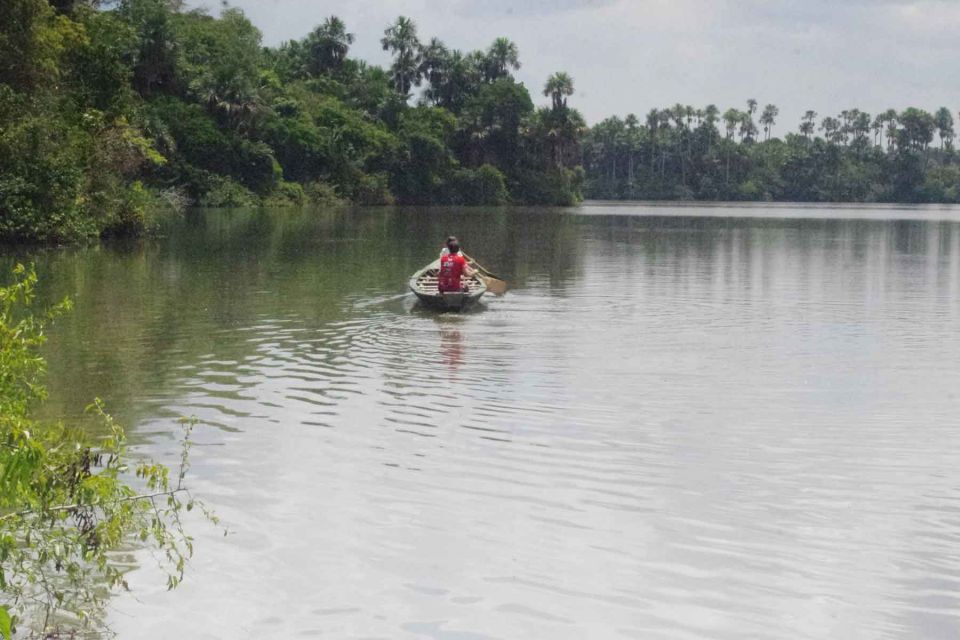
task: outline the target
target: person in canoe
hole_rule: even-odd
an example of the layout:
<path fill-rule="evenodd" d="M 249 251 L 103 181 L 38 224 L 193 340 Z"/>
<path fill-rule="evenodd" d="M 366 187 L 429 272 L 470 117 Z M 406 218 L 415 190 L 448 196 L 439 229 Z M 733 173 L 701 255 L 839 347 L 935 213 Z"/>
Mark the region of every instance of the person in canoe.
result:
<path fill-rule="evenodd" d="M 467 287 L 462 281 L 462 276 L 471 277 L 475 271 L 468 266 L 465 258 L 461 255 L 459 243 L 455 239 L 447 244 L 448 254 L 441 257 L 438 278 L 438 288 L 441 293 L 467 291 Z"/>

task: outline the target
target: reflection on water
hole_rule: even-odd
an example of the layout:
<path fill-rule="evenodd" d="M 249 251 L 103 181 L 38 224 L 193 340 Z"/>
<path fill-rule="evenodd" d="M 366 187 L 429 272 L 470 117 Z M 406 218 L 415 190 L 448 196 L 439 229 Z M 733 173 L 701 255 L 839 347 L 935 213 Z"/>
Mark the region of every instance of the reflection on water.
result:
<path fill-rule="evenodd" d="M 460 331 L 443 327 L 442 326 L 440 334 L 442 354 L 442 361 L 448 368 L 451 375 L 456 374 L 464 360 L 464 352 L 463 337 Z"/>
<path fill-rule="evenodd" d="M 138 598 L 118 598 L 113 623 L 122 638 L 328 637 L 345 638 L 955 638 L 960 624 L 960 325 L 960 210 L 676 208 L 629 205 L 568 210 L 376 210 L 330 213 L 198 212 L 166 239 L 127 246 L 36 254 L 47 301 L 70 293 L 77 310 L 55 328 L 48 346 L 53 412 L 74 416 L 90 398 L 100 395 L 133 430 L 141 448 L 161 455 L 172 448 L 173 415 L 194 414 L 206 424 L 195 452 L 194 484 L 235 532 L 225 540 L 199 525 L 198 556 L 187 581 L 177 592 L 157 592 L 148 567 L 130 577 Z M 416 309 L 405 291 L 407 276 L 434 256 L 438 241 L 451 232 L 462 238 L 469 253 L 514 283 L 510 293 L 466 314 L 432 314 Z"/>

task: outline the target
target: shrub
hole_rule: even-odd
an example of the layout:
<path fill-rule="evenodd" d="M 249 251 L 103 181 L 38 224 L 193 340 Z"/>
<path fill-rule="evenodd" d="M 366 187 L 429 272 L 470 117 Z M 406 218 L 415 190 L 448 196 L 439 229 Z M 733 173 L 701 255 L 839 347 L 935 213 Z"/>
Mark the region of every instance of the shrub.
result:
<path fill-rule="evenodd" d="M 395 199 L 389 188 L 389 181 L 387 175 L 383 173 L 377 173 L 375 174 L 363 174 L 358 177 L 351 198 L 354 203 L 361 205 L 391 205 L 395 203 Z"/>
<path fill-rule="evenodd" d="M 571 206 L 580 202 L 582 198 L 581 191 L 584 173 L 581 167 L 575 169 L 553 168 L 542 171 L 523 171 L 518 174 L 516 181 L 511 192 L 514 200 L 525 204 L 538 205 Z"/>
<path fill-rule="evenodd" d="M 0 289 L 0 439 L 4 444 L 0 452 L 0 555 L 3 559 L 0 587 L 4 604 L 0 606 L 0 635 L 10 638 L 11 622 L 21 621 L 29 637 L 49 637 L 44 620 L 56 620 L 71 627 L 97 627 L 109 592 L 126 586 L 123 569 L 113 561 L 115 553 L 135 539 L 154 549 L 168 573 L 168 587 L 177 587 L 193 549 L 191 540 L 180 526 L 181 515 L 196 505 L 183 482 L 188 465 L 189 429 L 183 444 L 180 474 L 150 460 L 131 461 L 127 453 L 124 433 L 96 401 L 90 408 L 101 418 L 105 437 L 96 443 L 82 429 L 36 421 L 32 412 L 46 398 L 43 383 L 45 364 L 37 352 L 44 341 L 44 326 L 70 307 L 67 301 L 41 315 L 30 313 L 37 275 L 19 266 L 14 271 L 14 283 Z"/>
<path fill-rule="evenodd" d="M 208 177 L 208 188 L 198 199 L 198 205 L 205 207 L 244 207 L 259 206 L 261 202 L 259 197 L 248 189 L 228 177 L 212 174 Z"/>
<path fill-rule="evenodd" d="M 300 184 L 293 182 L 281 182 L 278 186 L 274 193 L 264 200 L 263 206 L 268 207 L 301 207 L 307 204 L 307 197 L 303 188 Z"/>
<path fill-rule="evenodd" d="M 306 197 L 311 205 L 316 206 L 332 206 L 341 205 L 345 202 L 339 195 L 335 187 L 322 181 L 315 181 L 308 184 L 304 190 Z"/>
<path fill-rule="evenodd" d="M 508 199 L 508 194 L 503 174 L 495 167 L 489 164 L 485 164 L 476 169 L 459 169 L 455 171 L 447 186 L 447 199 L 451 204 L 468 205 L 504 205 Z"/>

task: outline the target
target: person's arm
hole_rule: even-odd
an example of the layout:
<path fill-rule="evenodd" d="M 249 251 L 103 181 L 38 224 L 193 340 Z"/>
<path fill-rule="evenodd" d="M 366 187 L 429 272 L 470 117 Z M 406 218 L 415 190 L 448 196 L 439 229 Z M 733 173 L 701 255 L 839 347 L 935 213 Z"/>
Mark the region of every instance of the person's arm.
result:
<path fill-rule="evenodd" d="M 476 270 L 470 267 L 466 259 L 464 259 L 463 266 L 463 274 L 467 277 L 471 277 L 476 274 Z"/>

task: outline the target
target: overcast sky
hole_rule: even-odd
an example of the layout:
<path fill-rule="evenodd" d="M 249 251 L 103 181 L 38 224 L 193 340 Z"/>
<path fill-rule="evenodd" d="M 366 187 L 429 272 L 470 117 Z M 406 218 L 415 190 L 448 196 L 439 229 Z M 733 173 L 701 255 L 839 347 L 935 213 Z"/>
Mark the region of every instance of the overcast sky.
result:
<path fill-rule="evenodd" d="M 815 109 L 821 116 L 855 106 L 872 113 L 888 108 L 948 106 L 955 115 L 960 106 L 960 0 L 346 0 L 233 0 L 263 32 L 265 45 L 302 37 L 327 15 L 338 14 L 357 38 L 350 54 L 380 65 L 390 60 L 378 43 L 386 24 L 400 14 L 412 17 L 418 25 L 421 41 L 437 35 L 450 47 L 466 50 L 486 47 L 496 37 L 505 36 L 517 42 L 523 67 L 517 75 L 541 104 L 547 101 L 539 95 L 546 78 L 552 71 L 565 70 L 575 78 L 576 94 L 571 101 L 592 124 L 610 115 L 645 114 L 649 109 L 676 103 L 743 107 L 747 97 L 778 105 L 782 113 L 775 134 L 794 128 L 804 109 Z M 191 6 L 220 7 L 209 0 L 191 0 Z"/>

